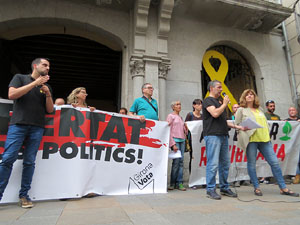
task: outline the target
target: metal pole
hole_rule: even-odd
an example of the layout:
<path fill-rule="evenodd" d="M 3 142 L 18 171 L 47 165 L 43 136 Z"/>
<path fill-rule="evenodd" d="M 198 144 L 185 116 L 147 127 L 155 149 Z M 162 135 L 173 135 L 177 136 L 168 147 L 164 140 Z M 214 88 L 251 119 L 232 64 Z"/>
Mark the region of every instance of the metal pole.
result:
<path fill-rule="evenodd" d="M 285 21 L 283 21 L 282 24 L 282 28 L 284 39 L 285 44 L 285 48 L 288 64 L 289 69 L 291 73 L 291 77 L 293 93 L 294 97 L 293 99 L 294 104 L 298 111 L 299 111 L 298 100 L 297 89 L 295 77 L 294 67 L 291 55 L 290 47 L 289 45 L 287 33 L 285 23 Z M 281 5 L 282 3 L 282 1 L 280 0 L 278 0 Z M 300 0 L 297 0 L 296 3 L 299 1 Z"/>

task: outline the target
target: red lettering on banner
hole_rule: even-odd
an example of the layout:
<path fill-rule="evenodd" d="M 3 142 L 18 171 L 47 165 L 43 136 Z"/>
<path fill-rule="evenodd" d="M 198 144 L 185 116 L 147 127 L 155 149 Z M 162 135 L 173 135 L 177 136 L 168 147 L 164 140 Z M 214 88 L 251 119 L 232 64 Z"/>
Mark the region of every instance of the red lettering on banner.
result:
<path fill-rule="evenodd" d="M 95 141 L 99 141 L 107 142 L 111 144 L 117 144 L 118 147 L 124 147 L 126 143 L 136 144 L 153 148 L 159 148 L 164 144 L 158 139 L 146 137 L 155 125 L 155 121 L 146 121 L 140 128 L 138 127 L 140 123 L 139 120 L 134 121 L 135 119 L 123 117 L 119 117 L 117 118 L 109 114 L 97 113 L 103 115 L 105 119 L 98 119 L 93 125 L 93 129 L 97 132 L 93 134 L 94 139 L 91 136 L 91 119 L 83 119 L 88 118 L 88 114 L 92 113 L 85 111 L 77 111 L 77 116 L 73 115 L 70 116 L 70 123 L 75 123 L 70 125 L 71 126 L 66 129 L 70 129 L 68 135 L 61 135 L 60 126 L 61 120 L 65 118 L 61 118 L 61 110 L 56 110 L 54 115 L 49 115 L 45 116 L 52 119 L 53 121 L 51 125 L 46 125 L 45 128 L 54 130 L 53 135 L 45 135 L 43 138 L 39 149 L 42 149 L 44 142 L 49 142 L 53 141 L 53 137 L 55 137 L 55 142 L 60 146 L 65 143 L 70 141 L 74 142 L 78 146 L 84 142 Z M 68 109 L 64 108 L 64 110 L 76 110 L 74 109 Z M 139 123 L 137 125 L 134 123 Z M 82 131 L 84 131 L 82 136 Z M 86 144 L 89 146 L 89 143 Z M 76 131 L 74 134 L 74 130 Z M 75 122 L 80 121 L 77 123 Z"/>
<path fill-rule="evenodd" d="M 233 163 L 235 159 L 235 162 L 243 162 L 241 161 L 247 162 L 246 154 L 243 149 L 237 148 L 237 146 L 235 145 L 231 146 L 230 144 L 229 149 L 230 152 L 231 150 L 231 163 Z M 232 151 L 231 149 L 232 146 Z"/>
<path fill-rule="evenodd" d="M 246 153 L 245 151 L 244 162 L 247 162 L 247 158 Z"/>
<path fill-rule="evenodd" d="M 0 139 L 1 140 L 0 143 L 0 154 L 3 154 L 4 150 L 4 146 L 5 140 L 2 141 L 2 136 Z M 0 135 L 3 136 L 5 135 Z M 6 140 L 6 137 L 5 138 Z"/>
<path fill-rule="evenodd" d="M 230 144 L 229 149 L 230 152 L 232 146 L 231 157 L 231 163 L 233 163 L 234 159 L 236 146 L 235 145 L 231 146 Z"/>
<path fill-rule="evenodd" d="M 286 145 L 282 144 L 279 149 L 277 153 L 277 158 L 280 159 L 282 160 L 280 161 L 284 161 L 285 157 L 285 146 Z"/>
<path fill-rule="evenodd" d="M 162 145 L 159 139 L 156 139 L 143 136 L 144 137 L 140 137 L 140 145 L 147 146 L 155 148 L 160 148 Z M 156 126 L 154 121 L 146 121 L 146 125 L 145 129 L 141 129 L 140 132 L 141 135 L 145 135 L 149 134 L 150 131 L 152 131 L 152 127 Z M 130 134 L 131 136 L 131 133 Z"/>
<path fill-rule="evenodd" d="M 243 156 L 243 150 L 242 150 L 239 148 L 237 148 L 236 155 L 236 162 L 242 162 Z"/>
<path fill-rule="evenodd" d="M 87 148 L 94 144 L 106 147 L 113 147 L 124 148 L 126 144 L 131 144 L 149 147 L 155 149 L 159 148 L 163 146 L 167 146 L 167 143 L 162 143 L 160 139 L 156 138 L 152 138 L 148 136 L 156 125 L 156 122 L 148 120 L 142 124 L 138 119 L 132 118 L 115 116 L 113 115 L 100 112 L 80 111 L 73 108 L 66 108 L 62 107 L 61 109 L 57 109 L 51 114 L 46 114 L 46 119 L 45 132 L 42 140 L 40 144 L 39 150 L 43 150 L 45 143 L 56 143 L 55 147 L 59 148 L 66 143 L 74 143 L 73 149 L 75 145 L 79 147 L 84 143 Z M 4 144 L 7 136 L 4 133 L 0 135 L 0 154 L 4 153 Z M 50 146 L 50 152 L 53 147 Z"/>
<path fill-rule="evenodd" d="M 278 146 L 278 144 L 274 144 L 273 149 L 275 154 L 276 154 Z"/>
<path fill-rule="evenodd" d="M 282 144 L 279 149 L 278 148 L 278 144 L 274 144 L 273 149 L 275 153 L 276 154 L 278 159 L 281 159 L 281 161 L 284 161 L 285 155 L 285 146 L 286 145 Z M 277 152 L 277 148 L 278 150 Z"/>
<path fill-rule="evenodd" d="M 263 161 L 264 159 L 263 155 L 259 152 L 257 156 L 257 161 L 260 157 Z"/>
<path fill-rule="evenodd" d="M 205 156 L 203 155 L 207 152 L 205 151 L 206 149 L 204 145 L 202 148 L 201 146 L 201 154 L 199 166 L 200 167 L 201 167 L 203 162 L 205 167 L 207 164 L 207 158 L 205 154 Z"/>

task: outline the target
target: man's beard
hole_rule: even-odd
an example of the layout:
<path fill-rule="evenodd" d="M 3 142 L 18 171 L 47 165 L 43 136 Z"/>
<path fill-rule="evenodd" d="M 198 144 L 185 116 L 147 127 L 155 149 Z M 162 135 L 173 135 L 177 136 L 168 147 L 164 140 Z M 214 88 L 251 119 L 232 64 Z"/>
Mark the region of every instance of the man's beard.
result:
<path fill-rule="evenodd" d="M 38 71 L 39 75 L 42 76 L 48 75 L 48 71 Z"/>

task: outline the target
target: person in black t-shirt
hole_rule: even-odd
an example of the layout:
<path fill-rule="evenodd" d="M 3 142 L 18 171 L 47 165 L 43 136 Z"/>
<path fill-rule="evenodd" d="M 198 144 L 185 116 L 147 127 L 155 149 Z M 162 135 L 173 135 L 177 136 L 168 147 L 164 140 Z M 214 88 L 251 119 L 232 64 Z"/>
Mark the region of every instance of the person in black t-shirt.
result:
<path fill-rule="evenodd" d="M 0 201 L 8 183 L 11 173 L 13 164 L 17 159 L 19 150 L 24 143 L 23 160 L 23 166 L 21 188 L 19 194 L 20 202 L 20 206 L 24 208 L 31 208 L 33 205 L 28 195 L 30 189 L 35 166 L 36 155 L 43 135 L 45 122 L 45 114 L 53 112 L 53 104 L 52 95 L 50 90 L 50 86 L 46 83 L 49 79 L 48 71 L 50 67 L 49 60 L 44 58 L 38 58 L 32 61 L 32 74 L 26 75 L 16 74 L 10 82 L 8 95 L 9 99 L 14 100 L 13 113 L 10 123 L 4 148 L 4 152 L 2 156 L 2 161 L 0 164 Z"/>
<path fill-rule="evenodd" d="M 209 95 L 203 102 L 203 132 L 204 138 L 206 145 L 206 150 L 207 162 L 206 171 L 207 197 L 217 200 L 221 199 L 220 195 L 216 193 L 216 173 L 219 168 L 219 176 L 220 188 L 221 194 L 231 197 L 237 197 L 236 193 L 232 192 L 227 181 L 229 171 L 230 163 L 229 153 L 228 136 L 228 126 L 237 129 L 245 130 L 247 129 L 233 124 L 227 121 L 226 108 L 229 102 L 229 98 L 226 94 L 221 105 L 218 98 L 221 96 L 222 90 L 222 85 L 220 81 L 214 80 L 210 81 L 208 85 Z"/>
<path fill-rule="evenodd" d="M 285 121 L 296 121 L 300 122 L 300 117 L 298 116 L 298 112 L 296 108 L 292 106 L 291 108 L 290 106 L 288 110 L 289 118 L 285 119 Z"/>
<path fill-rule="evenodd" d="M 202 100 L 200 99 L 194 99 L 193 104 L 192 102 L 193 111 L 188 113 L 186 116 L 185 121 L 185 122 L 190 121 L 202 120 L 202 116 L 201 112 L 202 108 Z M 191 165 L 193 157 L 192 143 L 192 139 L 190 131 L 188 131 L 188 136 L 187 134 L 189 144 L 190 146 L 190 150 L 189 155 L 190 153 L 189 169 L 189 173 L 191 173 Z"/>

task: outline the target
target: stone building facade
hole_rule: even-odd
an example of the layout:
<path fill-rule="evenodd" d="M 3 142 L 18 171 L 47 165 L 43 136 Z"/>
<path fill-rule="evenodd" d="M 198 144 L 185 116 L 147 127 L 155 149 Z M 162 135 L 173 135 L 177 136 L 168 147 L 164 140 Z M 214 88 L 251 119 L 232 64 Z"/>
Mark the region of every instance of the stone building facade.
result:
<path fill-rule="evenodd" d="M 11 40 L 32 35 L 47 34 L 68 34 L 86 38 L 100 43 L 110 48 L 121 52 L 121 73 L 119 106 L 124 106 L 129 108 L 135 98 L 141 95 L 141 87 L 143 83 L 148 82 L 152 83 L 155 89 L 153 97 L 159 100 L 160 117 L 163 121 L 171 110 L 169 106 L 170 102 L 177 99 L 183 102 L 183 117 L 191 108 L 191 103 L 194 98 L 203 98 L 206 92 L 203 74 L 202 58 L 207 50 L 213 48 L 231 49 L 242 57 L 245 63 L 240 68 L 247 65 L 253 77 L 251 86 L 255 86 L 262 102 L 272 98 L 277 104 L 276 112 L 281 116 L 286 117 L 286 108 L 293 102 L 284 50 L 282 46 L 282 34 L 273 30 L 276 26 L 290 16 L 292 11 L 289 7 L 285 7 L 275 1 L 247 0 L 242 2 L 234 0 L 201 1 L 193 0 L 91 0 L 87 1 L 79 0 L 44 0 L 19 0 L 11 1 L 1 0 L 0 17 L 0 39 Z M 233 90 L 239 84 L 234 82 L 235 76 L 228 85 Z M 236 90 L 235 99 L 241 91 Z M 239 79 L 243 80 L 243 75 L 239 74 Z"/>
<path fill-rule="evenodd" d="M 295 0 L 286 0 L 282 1 L 283 6 L 288 7 L 293 9 L 293 7 L 295 11 L 284 23 L 284 24 L 286 31 L 286 37 L 288 41 L 288 44 L 286 44 L 285 49 L 289 49 L 288 53 L 291 60 L 290 59 L 290 63 L 288 59 L 289 67 L 289 75 L 291 82 L 291 88 L 296 90 L 292 92 L 293 96 L 294 103 L 295 105 L 297 101 L 298 106 L 298 110 L 299 110 L 300 102 L 300 15 L 300 5 L 299 1 Z"/>
<path fill-rule="evenodd" d="M 183 118 L 190 111 L 193 99 L 198 98 L 203 99 L 206 93 L 206 84 L 210 77 L 203 65 L 203 57 L 209 49 L 219 51 L 226 56 L 229 64 L 227 77 L 225 82 L 237 101 L 243 89 L 251 87 L 256 89 L 262 102 L 271 99 L 277 103 L 276 113 L 283 118 L 287 117 L 287 109 L 294 101 L 294 97 L 285 52 L 283 48 L 283 37 L 281 31 L 276 29 L 277 25 L 289 18 L 286 22 L 296 77 L 296 84 L 299 94 L 300 72 L 299 54 L 300 49 L 295 40 L 296 34 L 291 8 L 293 0 L 286 0 L 281 4 L 276 0 L 247 0 L 243 1 L 233 0 L 217 0 L 213 1 L 195 0 L 68 0 L 0 0 L 0 38 L 4 41 L 0 42 L 0 54 L 5 47 L 3 43 L 7 40 L 14 40 L 28 36 L 46 34 L 73 35 L 95 41 L 121 54 L 119 86 L 115 86 L 119 93 L 117 107 L 130 107 L 134 99 L 141 96 L 141 87 L 143 83 L 148 82 L 152 83 L 154 88 L 154 98 L 158 100 L 159 106 L 160 119 L 165 120 L 167 114 L 171 112 L 170 103 L 175 100 L 180 100 L 182 104 L 182 114 Z M 6 87 L 10 78 L 5 79 L 5 74 L 1 74 L 5 84 L 2 88 Z M 214 69 L 218 72 L 220 64 L 217 58 Z M 10 71 L 19 71 L 12 65 Z M 100 101 L 103 106 L 108 102 Z M 0 63 L 0 71 L 4 65 Z M 74 88 L 82 84 L 75 84 Z"/>

